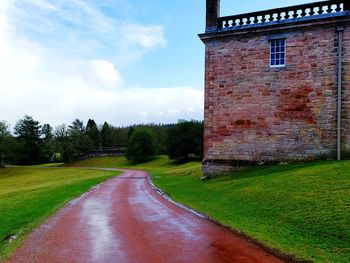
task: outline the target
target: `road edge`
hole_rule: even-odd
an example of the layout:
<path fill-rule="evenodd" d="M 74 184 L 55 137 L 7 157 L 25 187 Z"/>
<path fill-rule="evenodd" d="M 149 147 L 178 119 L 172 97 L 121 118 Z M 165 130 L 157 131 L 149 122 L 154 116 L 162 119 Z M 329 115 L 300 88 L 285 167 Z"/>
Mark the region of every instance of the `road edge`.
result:
<path fill-rule="evenodd" d="M 221 223 L 213 218 L 194 209 L 184 204 L 178 202 L 172 199 L 170 195 L 162 190 L 157 186 L 153 182 L 151 177 L 147 171 L 145 171 L 148 175 L 148 182 L 152 188 L 156 193 L 164 198 L 171 203 L 181 208 L 202 219 L 207 220 L 220 227 L 230 231 L 234 234 L 239 236 L 243 238 L 254 245 L 277 257 L 286 262 L 297 263 L 311 263 L 314 261 L 299 258 L 293 255 L 290 255 L 279 250 L 271 247 L 256 239 L 251 237 L 245 233 L 236 229 L 232 228 L 232 227 Z"/>

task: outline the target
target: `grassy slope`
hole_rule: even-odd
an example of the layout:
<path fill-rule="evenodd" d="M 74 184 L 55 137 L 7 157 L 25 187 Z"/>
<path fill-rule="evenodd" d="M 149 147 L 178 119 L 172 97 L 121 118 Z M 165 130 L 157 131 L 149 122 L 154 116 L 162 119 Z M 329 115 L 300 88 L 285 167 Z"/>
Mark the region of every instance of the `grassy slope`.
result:
<path fill-rule="evenodd" d="M 10 255 L 14 248 L 19 245 L 32 229 L 40 224 L 47 217 L 70 200 L 89 190 L 93 186 L 118 173 L 119 172 L 111 172 L 97 171 L 90 170 L 45 168 L 40 169 L 33 167 L 11 167 L 0 169 L 0 262 Z M 10 235 L 18 235 L 17 239 L 10 243 L 4 240 Z"/>
<path fill-rule="evenodd" d="M 350 256 L 350 162 L 319 162 L 281 166 L 255 168 L 237 173 L 233 176 L 225 176 L 203 182 L 199 180 L 201 173 L 200 163 L 196 162 L 183 165 L 174 165 L 164 157 L 159 157 L 149 163 L 137 165 L 136 168 L 148 170 L 157 185 L 172 196 L 172 198 L 208 215 L 222 223 L 241 231 L 271 247 L 278 249 L 286 253 L 318 262 L 349 262 Z M 74 163 L 75 166 L 84 166 L 131 167 L 124 158 L 116 158 L 106 157 Z"/>

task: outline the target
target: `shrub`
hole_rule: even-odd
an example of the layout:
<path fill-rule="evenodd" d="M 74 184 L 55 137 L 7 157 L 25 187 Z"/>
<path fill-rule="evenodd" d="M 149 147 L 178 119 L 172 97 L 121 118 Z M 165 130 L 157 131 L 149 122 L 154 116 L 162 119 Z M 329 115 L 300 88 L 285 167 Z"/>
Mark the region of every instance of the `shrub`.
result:
<path fill-rule="evenodd" d="M 131 161 L 135 163 L 143 162 L 155 155 L 157 147 L 156 144 L 156 140 L 152 130 L 148 129 L 137 129 L 131 135 L 127 144 L 126 157 L 129 161 Z"/>

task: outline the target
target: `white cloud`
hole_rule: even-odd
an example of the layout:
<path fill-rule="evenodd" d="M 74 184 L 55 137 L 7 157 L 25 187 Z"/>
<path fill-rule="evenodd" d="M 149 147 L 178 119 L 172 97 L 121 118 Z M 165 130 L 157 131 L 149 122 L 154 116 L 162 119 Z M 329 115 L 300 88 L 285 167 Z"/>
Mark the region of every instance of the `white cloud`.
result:
<path fill-rule="evenodd" d="M 97 51 L 88 56 L 75 50 L 94 50 L 102 44 L 97 40 L 93 42 L 80 37 L 81 29 L 76 34 L 68 30 L 67 43 L 63 44 L 65 49 L 71 49 L 75 56 L 65 50 L 58 50 L 56 45 L 49 45 L 46 40 L 41 39 L 40 32 L 33 32 L 27 28 L 22 28 L 24 21 L 36 21 L 30 15 L 19 12 L 13 0 L 0 0 L 0 118 L 13 124 L 26 113 L 43 122 L 47 122 L 56 125 L 63 123 L 68 123 L 77 117 L 85 120 L 92 118 L 101 123 L 105 120 L 116 125 L 153 122 L 173 122 L 185 118 L 202 118 L 203 92 L 189 87 L 156 88 L 130 87 L 124 81 L 115 61 L 111 58 L 101 57 Z M 134 24 L 126 24 L 124 28 L 129 28 L 128 32 L 132 32 L 132 36 L 124 32 L 119 37 L 120 45 L 113 47 L 124 53 L 124 57 L 140 58 L 144 53 L 159 46 L 165 45 L 164 34 L 162 26 L 146 26 Z M 100 26 L 107 25 L 102 30 L 116 30 L 115 24 L 101 14 L 88 2 L 77 0 L 72 0 L 73 4 L 81 6 L 85 13 L 91 15 L 86 22 L 92 24 L 92 20 L 102 18 Z M 62 11 L 69 1 L 63 0 L 54 1 L 32 0 L 27 2 L 47 12 L 62 12 L 61 16 L 67 16 L 73 21 L 68 12 Z M 48 19 L 42 23 L 50 29 L 65 30 Z M 142 50 L 135 56 L 133 52 L 135 48 Z M 77 23 L 81 23 L 78 13 Z M 34 22 L 33 27 L 38 26 Z"/>
<path fill-rule="evenodd" d="M 151 49 L 156 47 L 159 45 L 163 46 L 166 44 L 163 35 L 164 35 L 163 28 L 164 27 L 158 26 L 153 26 L 147 27 L 139 25 L 133 24 L 126 24 L 122 26 L 123 32 L 123 33 L 126 37 L 126 42 L 129 44 L 136 44 L 141 46 L 145 48 L 149 48 Z"/>
<path fill-rule="evenodd" d="M 103 80 L 106 84 L 111 85 L 120 86 L 122 83 L 122 79 L 121 75 L 115 68 L 113 64 L 107 61 L 103 60 L 91 60 L 90 63 L 93 69 L 93 70 L 96 74 L 97 78 Z"/>
<path fill-rule="evenodd" d="M 34 37 L 46 46 L 49 46 L 56 49 L 56 53 L 66 53 L 73 57 L 79 57 L 83 56 L 88 57 L 92 54 L 97 54 L 101 57 L 105 58 L 109 58 L 119 65 L 123 65 L 139 59 L 148 52 L 158 47 L 164 47 L 166 44 L 163 27 L 159 25 L 144 25 L 131 22 L 127 22 L 121 21 L 107 15 L 91 1 L 79 0 L 30 0 L 26 1 L 12 0 L 10 7 L 7 11 L 11 14 L 12 23 L 15 23 L 19 31 L 30 37 Z M 5 1 L 9 2 L 9 0 L 0 0 Z"/>

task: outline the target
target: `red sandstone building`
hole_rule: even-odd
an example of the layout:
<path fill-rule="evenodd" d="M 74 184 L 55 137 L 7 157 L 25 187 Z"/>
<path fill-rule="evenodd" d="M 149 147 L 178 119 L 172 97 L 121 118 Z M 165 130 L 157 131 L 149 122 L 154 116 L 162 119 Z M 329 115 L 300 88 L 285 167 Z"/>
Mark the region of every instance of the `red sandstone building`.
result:
<path fill-rule="evenodd" d="M 205 138 L 203 167 L 204 175 L 211 175 L 225 171 L 234 170 L 246 165 L 257 163 L 310 160 L 322 158 L 333 159 L 350 157 L 350 0 L 333 0 L 226 17 L 220 17 L 220 0 L 207 0 L 207 17 L 206 32 L 199 36 L 205 44 Z"/>

